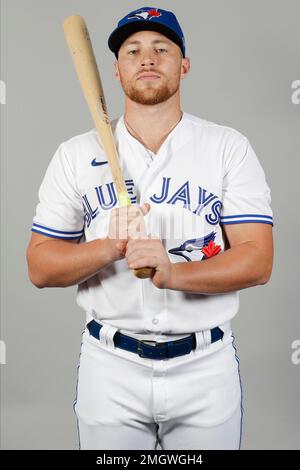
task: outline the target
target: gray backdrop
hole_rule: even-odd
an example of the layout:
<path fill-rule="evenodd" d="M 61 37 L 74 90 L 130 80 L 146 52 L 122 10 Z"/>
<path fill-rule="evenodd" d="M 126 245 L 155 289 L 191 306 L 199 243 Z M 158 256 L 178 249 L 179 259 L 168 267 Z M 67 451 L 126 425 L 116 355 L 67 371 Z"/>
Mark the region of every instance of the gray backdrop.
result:
<path fill-rule="evenodd" d="M 31 234 L 31 225 L 37 202 L 38 189 L 50 159 L 59 144 L 71 136 L 84 132 L 93 126 L 77 80 L 65 42 L 61 24 L 66 16 L 79 13 L 86 18 L 101 71 L 111 119 L 123 113 L 123 93 L 113 75 L 113 56 L 107 48 L 107 38 L 118 19 L 131 10 L 144 6 L 145 2 L 113 0 L 108 2 L 65 0 L 40 1 L 36 0 L 3 0 L 1 4 L 1 78 L 6 84 L 6 104 L 1 104 L 1 341 L 5 341 L 7 350 L 6 365 L 1 365 L 1 448 L 6 449 L 73 449 L 77 447 L 76 423 L 72 408 L 75 391 L 79 350 L 85 316 L 75 303 L 76 287 L 37 290 L 28 280 L 25 253 Z M 300 46 L 299 26 L 300 0 L 234 0 L 186 1 L 174 0 L 154 2 L 153 6 L 172 9 L 179 18 L 186 36 L 187 52 L 191 59 L 191 74 L 182 84 L 182 108 L 189 113 L 236 128 L 248 137 L 260 160 L 272 191 L 272 204 L 275 222 L 274 231 L 276 254 L 272 278 L 269 284 L 241 291 L 241 308 L 233 323 L 241 365 L 245 411 L 242 449 L 300 449 L 300 416 L 299 403 L 300 365 L 293 355 L 292 343 L 300 338 L 300 324 L 298 307 L 299 249 L 297 241 L 298 219 L 295 214 L 298 197 L 300 96 L 292 87 L 300 84 L 299 54 Z"/>

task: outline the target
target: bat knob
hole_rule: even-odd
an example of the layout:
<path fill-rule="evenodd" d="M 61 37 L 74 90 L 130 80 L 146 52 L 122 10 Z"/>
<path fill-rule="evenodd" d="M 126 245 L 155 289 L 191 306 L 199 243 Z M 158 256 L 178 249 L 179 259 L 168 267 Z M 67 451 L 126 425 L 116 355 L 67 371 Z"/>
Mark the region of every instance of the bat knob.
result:
<path fill-rule="evenodd" d="M 134 269 L 134 274 L 137 278 L 141 279 L 152 278 L 155 272 L 155 269 L 150 267 L 143 267 L 145 268 Z"/>

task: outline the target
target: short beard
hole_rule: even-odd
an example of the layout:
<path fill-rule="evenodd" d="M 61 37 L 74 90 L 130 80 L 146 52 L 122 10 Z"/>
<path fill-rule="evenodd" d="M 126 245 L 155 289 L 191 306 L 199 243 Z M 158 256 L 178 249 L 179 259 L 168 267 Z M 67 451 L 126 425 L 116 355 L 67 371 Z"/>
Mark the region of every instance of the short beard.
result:
<path fill-rule="evenodd" d="M 179 87 L 179 81 L 173 88 L 169 88 L 167 84 L 162 85 L 161 87 L 156 89 L 151 87 L 151 89 L 147 88 L 142 90 L 136 88 L 130 85 L 126 84 L 121 80 L 122 87 L 125 95 L 133 101 L 140 104 L 145 105 L 155 105 L 166 101 L 174 95 L 178 91 Z"/>

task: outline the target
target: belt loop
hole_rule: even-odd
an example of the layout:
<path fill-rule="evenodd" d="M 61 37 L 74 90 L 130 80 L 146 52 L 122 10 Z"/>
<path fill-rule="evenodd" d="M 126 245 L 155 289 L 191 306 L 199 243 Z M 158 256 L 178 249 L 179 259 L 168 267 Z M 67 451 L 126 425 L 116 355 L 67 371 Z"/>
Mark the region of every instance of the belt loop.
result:
<path fill-rule="evenodd" d="M 210 346 L 212 338 L 211 335 L 211 330 L 204 330 L 203 333 L 205 348 L 208 348 Z"/>
<path fill-rule="evenodd" d="M 196 337 L 196 346 L 195 351 L 198 351 L 200 348 L 203 352 L 206 348 L 208 348 L 211 343 L 211 330 L 204 330 L 195 333 Z"/>
<path fill-rule="evenodd" d="M 99 338 L 100 342 L 101 342 L 107 346 L 112 348 L 116 348 L 115 347 L 113 339 L 115 334 L 118 330 L 119 329 L 111 325 L 106 324 L 102 324 L 102 326 L 99 333 Z"/>
<path fill-rule="evenodd" d="M 195 352 L 199 350 L 199 349 L 203 350 L 203 342 L 204 344 L 203 332 L 201 331 L 197 332 L 195 332 L 196 340 L 196 345 Z"/>

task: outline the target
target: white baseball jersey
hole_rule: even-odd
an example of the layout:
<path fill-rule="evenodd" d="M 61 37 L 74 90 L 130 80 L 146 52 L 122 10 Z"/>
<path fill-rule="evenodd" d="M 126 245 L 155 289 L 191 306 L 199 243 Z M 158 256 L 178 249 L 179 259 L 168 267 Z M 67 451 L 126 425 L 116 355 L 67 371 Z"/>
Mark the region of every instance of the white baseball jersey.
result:
<path fill-rule="evenodd" d="M 127 131 L 123 116 L 111 122 L 120 159 L 120 163 L 132 203 L 142 205 L 145 201 L 151 204 L 151 211 L 144 217 L 148 232 L 160 237 L 172 263 L 198 261 L 205 262 L 205 249 L 212 248 L 211 255 L 227 248 L 221 225 L 243 223 L 264 223 L 273 225 L 270 191 L 262 168 L 247 138 L 235 129 L 213 123 L 184 112 L 182 118 L 163 143 L 157 154 L 152 153 Z M 118 328 L 122 332 L 141 339 L 159 340 L 176 339 L 197 331 L 205 330 L 221 325 L 234 317 L 239 307 L 239 291 L 217 294 L 194 293 L 155 288 L 150 279 L 141 280 L 135 277 L 132 271 L 128 269 L 126 259 L 115 262 L 78 286 L 77 303 L 86 312 L 88 322 L 91 318 Z M 33 221 L 32 231 L 60 239 L 79 239 L 83 243 L 107 236 L 110 211 L 119 205 L 109 165 L 95 129 L 61 143 L 51 160 L 39 190 L 39 201 Z"/>

